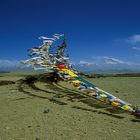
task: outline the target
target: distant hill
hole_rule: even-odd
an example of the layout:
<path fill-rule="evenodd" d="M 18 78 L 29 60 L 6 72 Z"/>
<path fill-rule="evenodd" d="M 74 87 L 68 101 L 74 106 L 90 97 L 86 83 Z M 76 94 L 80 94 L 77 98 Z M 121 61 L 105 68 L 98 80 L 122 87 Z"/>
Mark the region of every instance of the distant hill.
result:
<path fill-rule="evenodd" d="M 108 74 L 109 73 L 136 73 L 140 72 L 140 65 L 136 65 L 132 64 L 134 65 L 122 64 L 97 64 L 99 65 L 95 64 L 91 64 L 85 63 L 82 64 L 78 63 L 80 64 L 75 64 L 74 67 L 80 71 L 87 73 L 102 73 L 100 74 L 104 73 Z"/>
<path fill-rule="evenodd" d="M 109 60 L 109 62 L 107 61 L 100 63 L 97 64 L 93 63 L 89 63 L 84 61 L 80 61 L 80 62 L 73 65 L 74 68 L 82 72 L 90 74 L 94 73 L 99 74 L 107 74 L 124 73 L 139 73 L 140 71 L 140 65 L 136 64 L 124 63 L 126 64 L 122 63 L 119 63 Z M 7 71 L 5 72 L 14 71 L 33 71 L 33 68 L 29 67 L 22 67 L 21 69 L 20 65 L 20 61 L 1 60 L 0 61 L 0 71 L 4 72 Z M 42 71 L 44 71 L 43 69 Z"/>
<path fill-rule="evenodd" d="M 101 78 L 110 77 L 140 77 L 140 73 L 118 73 L 114 74 L 116 73 L 112 74 L 100 74 L 92 73 L 90 74 L 80 73 L 81 76 L 84 76 L 88 78 L 99 78 L 103 77 Z"/>
<path fill-rule="evenodd" d="M 0 71 L 0 73 L 9 73 L 9 71 Z"/>

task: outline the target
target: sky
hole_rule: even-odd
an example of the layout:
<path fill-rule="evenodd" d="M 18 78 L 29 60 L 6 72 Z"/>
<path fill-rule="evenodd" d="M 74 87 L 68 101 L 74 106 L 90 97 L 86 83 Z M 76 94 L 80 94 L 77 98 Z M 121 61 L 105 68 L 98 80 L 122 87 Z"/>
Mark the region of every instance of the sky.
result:
<path fill-rule="evenodd" d="M 136 65 L 140 67 L 140 19 L 140 0 L 0 0 L 0 64 L 1 66 L 18 64 L 16 62 L 27 59 L 27 49 L 32 47 L 36 47 L 42 43 L 38 38 L 41 35 L 45 36 L 50 37 L 55 33 L 66 33 L 68 49 L 71 59 L 73 63 L 84 64 L 110 64 L 110 66 L 118 64 L 127 64 L 132 66 Z"/>

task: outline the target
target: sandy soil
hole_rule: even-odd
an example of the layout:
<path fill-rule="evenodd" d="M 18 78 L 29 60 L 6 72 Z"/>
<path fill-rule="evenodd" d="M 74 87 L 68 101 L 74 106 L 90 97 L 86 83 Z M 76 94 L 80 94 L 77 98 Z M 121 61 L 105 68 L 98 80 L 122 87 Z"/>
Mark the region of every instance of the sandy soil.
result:
<path fill-rule="evenodd" d="M 49 81 L 43 82 L 36 81 L 35 83 L 28 83 L 22 80 L 28 74 L 14 73 L 8 74 L 0 74 L 0 81 L 12 81 L 16 83 L 6 83 L 0 85 L 0 140 L 140 140 L 140 120 L 135 119 L 134 117 L 125 112 L 119 111 L 110 112 L 111 107 L 103 104 L 90 97 L 85 96 L 78 92 L 72 87 L 67 83 L 61 82 L 57 84 L 51 84 Z M 140 104 L 140 91 L 139 87 L 140 83 L 140 77 L 115 77 L 117 78 L 107 77 L 109 78 L 87 79 L 92 83 L 126 101 L 136 105 Z"/>

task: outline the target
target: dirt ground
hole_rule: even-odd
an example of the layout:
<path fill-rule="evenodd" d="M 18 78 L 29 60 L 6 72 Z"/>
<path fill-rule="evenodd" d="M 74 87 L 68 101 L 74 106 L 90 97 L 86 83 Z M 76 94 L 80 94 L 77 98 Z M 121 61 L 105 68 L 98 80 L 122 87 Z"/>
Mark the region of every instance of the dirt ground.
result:
<path fill-rule="evenodd" d="M 65 82 L 61 82 L 57 84 L 52 84 L 48 81 L 44 82 L 38 81 L 31 83 L 25 82 L 24 79 L 27 75 L 32 73 L 6 73 L 4 74 L 0 74 L 0 140 L 140 140 L 140 121 L 128 113 L 120 111 L 114 111 L 114 113 L 110 111 L 112 108 L 90 97 L 83 95 L 75 90 L 72 86 Z M 106 77 L 108 78 L 103 78 L 87 79 L 92 83 L 93 83 L 100 88 L 103 89 L 124 100 L 135 105 L 140 105 L 140 77 Z"/>

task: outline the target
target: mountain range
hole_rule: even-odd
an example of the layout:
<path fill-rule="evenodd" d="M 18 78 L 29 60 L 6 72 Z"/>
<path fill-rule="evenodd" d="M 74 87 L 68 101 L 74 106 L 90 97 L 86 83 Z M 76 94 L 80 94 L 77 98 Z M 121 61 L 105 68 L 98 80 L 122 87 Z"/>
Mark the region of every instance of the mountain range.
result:
<path fill-rule="evenodd" d="M 73 63 L 73 67 L 76 69 L 80 70 L 78 71 L 86 72 L 91 73 L 89 72 L 102 73 L 113 73 L 118 72 L 116 73 L 127 72 L 140 72 L 140 64 L 133 63 L 127 62 L 122 61 L 114 58 L 105 57 L 102 59 L 98 59 L 98 61 L 91 62 L 85 61 L 82 60 L 77 63 Z M 0 71 L 30 71 L 33 69 L 31 68 L 25 68 L 27 67 L 21 68 L 20 65 L 20 61 L 4 60 L 0 60 Z"/>

